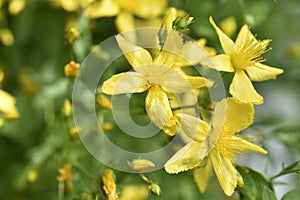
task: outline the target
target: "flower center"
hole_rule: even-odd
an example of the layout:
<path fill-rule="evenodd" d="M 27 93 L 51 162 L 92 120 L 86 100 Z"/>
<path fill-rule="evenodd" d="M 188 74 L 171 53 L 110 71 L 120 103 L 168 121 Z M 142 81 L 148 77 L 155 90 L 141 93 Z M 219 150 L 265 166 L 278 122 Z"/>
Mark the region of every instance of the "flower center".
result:
<path fill-rule="evenodd" d="M 244 69 L 250 66 L 252 66 L 257 62 L 264 62 L 265 60 L 261 55 L 269 50 L 271 50 L 266 48 L 268 44 L 269 44 L 271 40 L 269 40 L 257 41 L 252 35 L 248 34 L 248 35 L 244 41 L 236 46 L 236 48 L 235 52 L 231 57 L 234 68 L 239 69 Z"/>

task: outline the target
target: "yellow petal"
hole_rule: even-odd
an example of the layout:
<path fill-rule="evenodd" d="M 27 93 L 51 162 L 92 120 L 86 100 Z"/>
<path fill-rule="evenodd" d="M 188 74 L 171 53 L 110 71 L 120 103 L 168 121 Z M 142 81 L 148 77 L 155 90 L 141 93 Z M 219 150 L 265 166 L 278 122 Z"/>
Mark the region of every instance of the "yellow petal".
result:
<path fill-rule="evenodd" d="M 117 35 L 116 38 L 117 41 L 119 46 L 127 60 L 131 65 L 133 68 L 137 68 L 144 65 L 148 65 L 152 63 L 152 58 L 149 52 L 146 50 L 138 46 L 136 46 L 132 44 L 122 37 L 121 35 Z"/>
<path fill-rule="evenodd" d="M 117 15 L 120 11 L 120 7 L 119 6 L 115 1 L 109 0 L 100 0 L 102 1 L 97 1 L 92 3 L 85 9 L 83 14 L 88 18 L 92 18 L 91 19 L 95 18 L 108 17 Z"/>
<path fill-rule="evenodd" d="M 205 48 L 201 46 L 195 41 L 187 41 L 189 42 L 185 42 L 183 46 L 180 54 L 182 58 L 184 58 L 189 64 L 190 65 L 195 65 L 200 63 L 204 60 L 209 57 L 209 55 Z"/>
<path fill-rule="evenodd" d="M 191 77 L 186 76 L 176 71 L 171 68 L 166 68 L 169 70 L 164 70 L 162 75 L 164 78 L 160 83 L 164 90 L 165 90 L 171 93 L 178 93 L 190 91 L 193 89 L 193 86 L 203 86 L 203 83 L 205 86 L 205 78 L 204 81 L 202 77 L 195 77 L 194 79 Z M 190 80 L 194 85 L 193 85 L 188 81 Z M 167 67 L 162 67 L 162 69 L 165 68 Z M 197 82 L 198 80 L 199 82 L 199 83 Z"/>
<path fill-rule="evenodd" d="M 215 23 L 212 17 L 210 17 L 209 20 L 211 24 L 212 24 L 218 35 L 220 42 L 225 53 L 230 56 L 233 54 L 234 50 L 234 42 L 219 28 L 218 27 Z"/>
<path fill-rule="evenodd" d="M 117 28 L 120 33 L 123 32 L 135 29 L 134 20 L 133 15 L 128 12 L 121 12 L 116 18 L 116 22 L 115 20 L 116 26 Z M 129 39 L 127 39 L 130 41 L 133 41 Z M 126 35 L 128 35 L 127 33 Z"/>
<path fill-rule="evenodd" d="M 174 135 L 176 132 L 176 127 L 173 131 L 174 126 L 176 126 L 176 125 L 175 121 L 172 121 L 173 114 L 166 94 L 162 89 L 161 87 L 154 85 L 155 86 L 151 86 L 147 95 L 145 105 L 146 103 L 146 110 L 148 115 L 152 122 L 160 128 L 163 129 L 165 125 L 172 129 L 169 133 L 168 131 L 167 134 Z"/>
<path fill-rule="evenodd" d="M 253 42 L 258 42 L 254 35 L 251 32 L 248 26 L 246 25 L 244 25 L 241 29 L 237 37 L 235 44 L 236 49 L 242 47 L 240 46 L 244 46 L 244 44 L 248 41 L 246 40 L 251 40 Z"/>
<path fill-rule="evenodd" d="M 167 4 L 167 0 L 129 0 L 131 1 L 125 0 L 117 0 L 118 5 L 122 7 L 122 9 L 123 9 L 136 15 L 143 18 L 152 18 L 156 17 L 162 13 L 165 8 Z"/>
<path fill-rule="evenodd" d="M 228 55 L 222 54 L 214 56 L 210 57 L 209 57 L 201 62 L 201 64 L 207 67 L 218 70 L 219 71 L 229 72 L 233 72 L 234 70 L 234 68 L 231 62 L 231 58 Z"/>
<path fill-rule="evenodd" d="M 272 79 L 276 79 L 276 76 L 283 73 L 283 70 L 278 68 L 271 67 L 260 63 L 256 63 L 255 66 L 248 67 L 245 69 L 248 75 L 252 81 L 263 81 Z"/>
<path fill-rule="evenodd" d="M 193 89 L 197 89 L 203 87 L 204 87 L 211 84 L 211 81 L 206 79 L 202 77 L 196 76 L 184 76 L 184 78 L 188 81 L 190 85 Z"/>
<path fill-rule="evenodd" d="M 111 95 L 116 94 L 137 93 L 142 92 L 148 89 L 149 87 L 146 80 L 141 74 L 134 72 L 128 72 L 124 73 L 116 74 L 109 79 L 104 82 L 102 86 L 102 91 L 107 94 Z"/>
<path fill-rule="evenodd" d="M 212 130 L 208 133 L 206 138 L 201 148 L 199 156 L 201 158 L 203 158 L 208 155 L 217 143 L 221 135 L 222 135 L 225 121 L 226 111 L 226 101 L 224 98 L 223 100 L 217 103 L 213 114 L 212 123 Z"/>
<path fill-rule="evenodd" d="M 200 192 L 203 193 L 205 192 L 207 187 L 211 172 L 211 169 L 212 167 L 210 162 L 209 159 L 205 166 L 201 167 L 198 167 L 194 169 L 193 173 L 194 179 L 197 185 Z"/>
<path fill-rule="evenodd" d="M 256 145 L 249 142 L 250 141 L 245 140 L 240 137 L 236 136 L 231 136 L 230 141 L 230 147 L 231 151 L 235 152 L 239 152 L 248 151 L 255 152 L 263 154 L 267 154 L 268 152 L 259 146 Z"/>
<path fill-rule="evenodd" d="M 161 28 L 168 29 L 168 30 L 172 30 L 173 25 L 173 21 L 177 18 L 177 12 L 176 8 L 172 7 L 171 6 L 167 12 L 162 21 Z"/>
<path fill-rule="evenodd" d="M 241 131 L 245 129 L 253 123 L 254 117 L 254 109 L 253 104 L 249 103 L 243 103 L 238 101 L 234 98 L 226 98 L 226 104 L 225 111 L 226 115 L 225 117 L 224 128 L 223 130 L 227 133 L 233 134 Z"/>
<path fill-rule="evenodd" d="M 229 158 L 222 156 L 218 150 L 214 149 L 209 156 L 210 161 L 213 166 L 215 173 L 222 188 L 224 192 L 227 196 L 231 196 L 235 189 L 237 185 L 238 179 L 238 172 L 237 172 Z"/>
<path fill-rule="evenodd" d="M 203 159 L 199 159 L 198 154 L 202 144 L 194 141 L 189 143 L 182 148 L 177 152 L 166 162 L 164 166 L 166 171 L 171 174 L 177 173 L 189 170 L 194 168 L 200 165 Z"/>
<path fill-rule="evenodd" d="M 203 121 L 198 118 L 191 115 L 185 114 L 176 114 L 176 115 L 179 119 L 179 124 L 180 130 L 194 140 L 199 142 L 203 142 L 206 137 L 206 136 L 210 129 L 210 127 L 207 123 Z"/>
<path fill-rule="evenodd" d="M 247 76 L 243 70 L 237 70 L 235 73 L 233 80 L 230 86 L 230 92 L 232 95 L 234 97 L 241 101 L 246 103 L 261 104 L 263 103 L 263 97 L 257 93 L 252 84 L 250 80 Z"/>

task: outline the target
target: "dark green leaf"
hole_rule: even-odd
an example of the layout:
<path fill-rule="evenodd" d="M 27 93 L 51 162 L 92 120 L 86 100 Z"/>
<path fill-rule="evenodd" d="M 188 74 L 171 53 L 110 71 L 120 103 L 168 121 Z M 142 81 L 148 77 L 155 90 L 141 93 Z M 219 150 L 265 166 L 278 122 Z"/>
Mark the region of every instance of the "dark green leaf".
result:
<path fill-rule="evenodd" d="M 261 174 L 249 168 L 244 167 L 240 166 L 237 166 L 237 169 L 243 178 L 244 182 L 244 187 L 242 188 L 238 188 L 239 193 L 240 192 L 242 200 L 262 200 L 262 198 L 265 186 L 271 190 L 272 190 L 272 185 L 270 181 Z"/>

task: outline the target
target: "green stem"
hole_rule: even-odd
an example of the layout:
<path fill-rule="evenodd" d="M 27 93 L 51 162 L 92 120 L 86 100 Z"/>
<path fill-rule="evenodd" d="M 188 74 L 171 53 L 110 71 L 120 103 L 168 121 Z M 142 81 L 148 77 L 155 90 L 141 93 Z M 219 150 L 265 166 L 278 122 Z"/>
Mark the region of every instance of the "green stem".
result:
<path fill-rule="evenodd" d="M 64 191 L 65 185 L 64 181 L 59 181 L 58 186 L 58 200 L 64 200 Z"/>
<path fill-rule="evenodd" d="M 278 174 L 271 177 L 269 178 L 272 180 L 279 177 L 287 174 L 300 172 L 300 168 L 298 168 L 296 169 L 284 171 L 279 172 Z"/>

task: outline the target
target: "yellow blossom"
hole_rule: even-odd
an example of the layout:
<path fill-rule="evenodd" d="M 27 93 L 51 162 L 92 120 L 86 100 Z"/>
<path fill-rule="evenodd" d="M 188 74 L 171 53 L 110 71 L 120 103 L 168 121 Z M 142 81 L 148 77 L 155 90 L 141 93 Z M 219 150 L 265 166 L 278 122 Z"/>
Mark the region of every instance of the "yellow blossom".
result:
<path fill-rule="evenodd" d="M 123 189 L 121 193 L 120 200 L 144 200 L 148 199 L 149 194 L 148 187 L 144 185 L 126 185 Z"/>
<path fill-rule="evenodd" d="M 212 24 L 216 31 L 225 54 L 217 55 L 208 60 L 213 61 L 214 65 L 207 64 L 207 66 L 215 69 L 219 71 L 231 72 L 235 72 L 232 82 L 230 86 L 230 94 L 241 101 L 246 103 L 263 104 L 263 97 L 257 93 L 252 84 L 251 81 L 262 81 L 271 79 L 275 79 L 277 75 L 283 73 L 282 69 L 271 67 L 261 63 L 266 60 L 260 56 L 267 51 L 268 51 L 267 46 L 271 40 L 266 40 L 258 41 L 255 37 L 250 31 L 248 26 L 244 25 L 241 29 L 236 39 L 235 43 L 220 29 L 217 26 L 210 16 L 210 23 Z"/>
<path fill-rule="evenodd" d="M 61 111 L 65 117 L 69 117 L 72 113 L 72 107 L 71 103 L 69 99 L 65 99 L 62 107 Z"/>
<path fill-rule="evenodd" d="M 184 133 L 189 133 L 189 136 L 194 139 L 187 144 L 168 160 L 165 166 L 165 170 L 169 173 L 177 173 L 191 169 L 195 169 L 196 182 L 201 192 L 205 191 L 210 172 L 211 166 L 214 170 L 216 175 L 225 194 L 229 196 L 233 193 L 236 186 L 243 186 L 243 180 L 234 166 L 236 154 L 246 151 L 251 151 L 265 154 L 268 152 L 256 145 L 251 143 L 239 136 L 234 134 L 245 129 L 253 123 L 254 113 L 253 105 L 249 103 L 242 103 L 233 98 L 227 98 L 216 104 L 211 127 L 205 122 L 192 116 L 188 116 L 183 114 L 179 115 L 181 119 L 181 127 Z M 204 163 L 204 157 L 208 158 L 207 163 Z M 195 128 L 195 124 L 199 124 L 196 130 Z"/>
<path fill-rule="evenodd" d="M 65 182 L 66 184 L 66 188 L 67 186 L 68 191 L 72 191 L 73 189 L 72 172 L 72 166 L 69 164 L 65 164 L 63 167 L 58 170 L 60 175 L 56 177 L 57 181 Z"/>
<path fill-rule="evenodd" d="M 134 45 L 130 43 L 120 35 L 116 36 L 117 41 L 126 58 L 133 68 L 135 72 L 124 72 L 113 76 L 104 82 L 102 88 L 103 92 L 110 95 L 132 93 L 140 93 L 148 90 L 148 92 L 145 103 L 146 111 L 151 121 L 164 131 L 166 133 L 173 136 L 176 132 L 176 122 L 172 120 L 173 114 L 168 99 L 168 93 L 172 93 L 174 94 L 191 91 L 193 89 L 202 87 L 206 85 L 206 81 L 204 78 L 195 76 L 188 76 L 178 72 L 172 68 L 179 56 L 174 53 L 170 52 L 171 51 L 175 52 L 184 47 L 180 36 L 175 32 L 170 32 L 163 47 L 170 51 L 163 50 L 153 59 L 148 51 L 140 47 Z"/>

